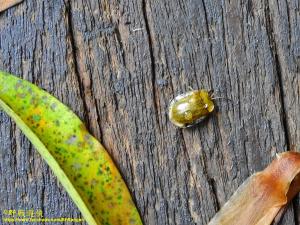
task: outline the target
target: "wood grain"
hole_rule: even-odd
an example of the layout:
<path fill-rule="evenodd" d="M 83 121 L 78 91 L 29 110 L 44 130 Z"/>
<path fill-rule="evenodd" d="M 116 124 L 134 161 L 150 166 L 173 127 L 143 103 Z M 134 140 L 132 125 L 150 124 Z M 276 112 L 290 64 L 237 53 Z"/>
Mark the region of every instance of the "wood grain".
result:
<path fill-rule="evenodd" d="M 0 12 L 5 10 L 23 1 L 24 0 L 0 0 Z"/>
<path fill-rule="evenodd" d="M 38 1 L 25 1 L 16 8 L 12 8 L 0 16 L 0 68 L 18 75 L 44 88 L 73 109 L 83 120 L 94 135 L 101 140 L 116 162 L 132 193 L 143 218 L 145 224 L 175 225 L 206 224 L 237 188 L 250 174 L 262 169 L 271 162 L 276 152 L 281 152 L 295 145 L 299 149 L 300 106 L 299 53 L 299 0 L 284 1 L 266 0 L 262 1 L 174 0 L 111 0 L 99 1 L 91 0 L 59 1 L 42 0 Z M 47 217 L 79 217 L 79 212 L 36 151 L 3 112 L 0 117 L 0 188 L 0 210 L 11 208 L 42 208 Z M 217 112 L 202 124 L 194 128 L 182 130 L 176 128 L 168 121 L 167 114 L 169 101 L 178 94 L 187 91 L 188 87 L 214 89 L 218 96 L 229 98 L 233 101 L 217 100 Z M 280 224 L 299 224 L 298 200 L 288 208 Z"/>

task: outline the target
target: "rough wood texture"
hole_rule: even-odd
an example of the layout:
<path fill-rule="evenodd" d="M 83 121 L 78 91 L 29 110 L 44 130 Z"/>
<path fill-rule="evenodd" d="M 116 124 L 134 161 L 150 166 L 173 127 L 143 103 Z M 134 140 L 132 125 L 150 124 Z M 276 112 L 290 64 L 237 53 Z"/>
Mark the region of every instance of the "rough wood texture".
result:
<path fill-rule="evenodd" d="M 92 133 L 99 138 L 115 160 L 129 187 L 139 208 L 145 224 L 174 225 L 206 224 L 242 182 L 251 174 L 264 168 L 273 158 L 275 154 L 293 147 L 299 150 L 300 146 L 300 5 L 299 0 L 276 1 L 272 0 L 255 1 L 183 0 L 107 0 L 103 1 L 87 0 L 61 1 L 42 0 L 38 1 L 27 1 L 0 14 L 0 68 L 20 76 L 44 88 L 73 109 L 85 122 Z M 7 209 L 42 208 L 47 217 L 79 217 L 79 212 L 36 151 L 6 115 L 0 113 L 0 210 Z M 168 101 L 178 94 L 187 91 L 188 87 L 214 89 L 218 96 L 230 98 L 233 102 L 223 100 L 217 101 L 218 111 L 204 123 L 194 128 L 183 130 L 177 129 L 167 120 Z M 291 225 L 300 223 L 299 201 L 295 200 L 279 224 Z"/>

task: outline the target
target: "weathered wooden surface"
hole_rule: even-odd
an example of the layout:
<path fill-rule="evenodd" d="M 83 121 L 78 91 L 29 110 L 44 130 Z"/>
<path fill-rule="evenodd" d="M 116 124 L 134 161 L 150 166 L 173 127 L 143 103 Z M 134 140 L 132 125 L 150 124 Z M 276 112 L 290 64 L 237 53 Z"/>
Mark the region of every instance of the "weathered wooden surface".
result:
<path fill-rule="evenodd" d="M 113 0 L 33 1 L 29 0 L 0 14 L 0 68 L 20 76 L 44 88 L 73 109 L 85 122 L 92 133 L 101 140 L 118 165 L 134 197 L 145 224 L 174 225 L 206 224 L 240 184 L 251 174 L 264 168 L 272 159 L 276 153 L 292 148 L 300 149 L 300 0 L 229 1 L 209 0 Z M 79 217 L 80 213 L 36 151 L 5 113 L 0 113 L 0 209 L 42 209 L 46 217 Z M 218 95 L 232 99 L 234 103 L 224 100 L 217 101 L 219 111 L 201 125 L 181 131 L 168 122 L 167 111 L 169 100 L 178 94 L 187 91 L 189 87 L 214 89 Z M 295 200 L 279 224 L 300 224 L 300 202 Z"/>

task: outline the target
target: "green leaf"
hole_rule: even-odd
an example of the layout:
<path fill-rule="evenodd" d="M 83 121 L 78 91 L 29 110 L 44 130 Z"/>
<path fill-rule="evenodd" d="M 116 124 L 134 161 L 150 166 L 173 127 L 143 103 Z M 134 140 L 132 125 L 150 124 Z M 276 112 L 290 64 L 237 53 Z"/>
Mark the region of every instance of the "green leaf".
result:
<path fill-rule="evenodd" d="M 93 225 L 113 225 L 118 224 L 127 225 L 141 225 L 142 222 L 125 183 L 109 155 L 103 147 L 86 129 L 84 125 L 76 115 L 68 108 L 54 97 L 36 86 L 24 80 L 18 78 L 7 73 L 0 71 L 0 106 L 16 123 L 36 148 L 53 171 L 72 199 L 80 210 L 88 224 Z"/>

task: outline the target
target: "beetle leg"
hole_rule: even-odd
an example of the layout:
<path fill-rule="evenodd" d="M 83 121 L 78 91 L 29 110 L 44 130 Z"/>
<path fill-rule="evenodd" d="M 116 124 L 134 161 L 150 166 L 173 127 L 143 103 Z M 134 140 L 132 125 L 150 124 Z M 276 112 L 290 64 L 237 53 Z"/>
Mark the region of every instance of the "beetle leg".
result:
<path fill-rule="evenodd" d="M 208 91 L 209 96 L 212 98 L 213 98 L 214 94 L 214 90 L 212 89 Z"/>
<path fill-rule="evenodd" d="M 194 89 L 190 86 L 188 86 L 188 88 L 190 91 L 194 91 Z"/>

